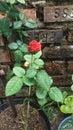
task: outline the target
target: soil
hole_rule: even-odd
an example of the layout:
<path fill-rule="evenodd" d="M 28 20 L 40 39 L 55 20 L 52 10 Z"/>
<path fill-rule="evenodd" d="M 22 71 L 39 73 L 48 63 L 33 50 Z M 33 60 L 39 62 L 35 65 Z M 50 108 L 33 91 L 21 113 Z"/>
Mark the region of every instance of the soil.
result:
<path fill-rule="evenodd" d="M 16 104 L 17 113 L 18 111 L 18 116 L 15 118 L 12 111 L 10 107 L 8 107 L 0 113 L 0 130 L 24 130 L 24 127 L 23 122 L 25 124 L 26 113 L 27 107 L 19 104 L 17 106 Z M 44 127 L 43 123 L 42 122 L 41 118 L 38 111 L 34 108 L 33 109 L 30 105 L 30 114 L 28 122 L 28 130 L 45 130 Z"/>

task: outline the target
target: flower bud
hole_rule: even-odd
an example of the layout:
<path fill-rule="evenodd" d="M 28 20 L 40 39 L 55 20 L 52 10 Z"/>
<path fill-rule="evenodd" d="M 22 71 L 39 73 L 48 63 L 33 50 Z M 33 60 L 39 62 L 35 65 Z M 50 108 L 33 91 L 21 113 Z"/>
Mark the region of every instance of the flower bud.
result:
<path fill-rule="evenodd" d="M 30 66 L 29 65 L 29 62 L 25 62 L 24 65 L 26 67 Z"/>

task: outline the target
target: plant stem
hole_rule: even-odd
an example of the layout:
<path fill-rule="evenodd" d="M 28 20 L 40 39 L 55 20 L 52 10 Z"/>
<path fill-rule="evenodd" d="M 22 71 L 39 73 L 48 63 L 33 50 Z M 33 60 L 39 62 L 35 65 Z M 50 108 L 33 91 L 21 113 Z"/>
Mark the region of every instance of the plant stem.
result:
<path fill-rule="evenodd" d="M 26 117 L 26 121 L 24 130 L 27 130 L 28 126 L 29 113 L 30 107 L 30 98 L 31 90 L 31 86 L 29 86 L 28 96 L 27 105 L 27 110 Z"/>

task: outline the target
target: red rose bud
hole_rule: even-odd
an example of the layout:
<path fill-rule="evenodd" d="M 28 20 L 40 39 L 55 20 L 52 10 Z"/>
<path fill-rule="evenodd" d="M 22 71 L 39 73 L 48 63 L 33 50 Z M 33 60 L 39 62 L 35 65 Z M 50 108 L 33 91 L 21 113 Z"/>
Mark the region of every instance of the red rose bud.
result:
<path fill-rule="evenodd" d="M 40 42 L 36 41 L 37 40 L 33 40 L 29 43 L 28 48 L 29 52 L 33 52 L 34 53 L 38 52 L 41 48 L 41 46 Z"/>

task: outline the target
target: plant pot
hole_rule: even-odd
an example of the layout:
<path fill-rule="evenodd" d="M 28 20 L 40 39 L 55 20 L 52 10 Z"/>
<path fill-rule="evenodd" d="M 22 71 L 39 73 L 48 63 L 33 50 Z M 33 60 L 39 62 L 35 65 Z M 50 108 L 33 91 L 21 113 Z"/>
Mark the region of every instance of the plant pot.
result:
<path fill-rule="evenodd" d="M 44 125 L 44 130 L 51 130 L 50 124 L 47 117 L 43 111 L 42 110 L 38 110 L 39 114 L 41 117 L 42 124 Z M 4 110 L 9 106 L 9 103 L 7 102 L 5 103 L 4 104 L 0 106 L 0 113 Z M 13 102 L 16 104 L 22 104 L 23 103 L 23 99 L 18 99 Z M 39 106 L 34 103 L 30 102 L 30 106 L 32 106 L 34 108 L 39 109 Z M 1 114 L 0 117 L 1 119 Z M 35 114 L 35 116 L 36 116 L 36 115 Z M 1 128 L 0 127 L 0 129 L 1 129 Z M 6 128 L 6 130 L 7 130 L 7 129 Z"/>
<path fill-rule="evenodd" d="M 71 127 L 70 128 L 69 127 L 67 128 L 67 124 L 68 124 L 68 126 L 70 125 L 71 126 L 70 123 L 68 124 L 69 121 L 71 120 L 71 116 L 66 117 L 64 120 L 61 121 L 61 123 L 59 124 L 58 130 L 73 130 L 73 127 L 72 128 Z M 66 128 L 64 128 L 65 126 Z M 73 125 L 72 125 L 73 126 Z M 63 127 L 63 128 L 62 128 Z"/>

